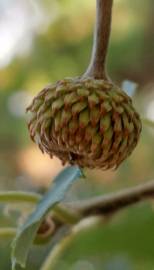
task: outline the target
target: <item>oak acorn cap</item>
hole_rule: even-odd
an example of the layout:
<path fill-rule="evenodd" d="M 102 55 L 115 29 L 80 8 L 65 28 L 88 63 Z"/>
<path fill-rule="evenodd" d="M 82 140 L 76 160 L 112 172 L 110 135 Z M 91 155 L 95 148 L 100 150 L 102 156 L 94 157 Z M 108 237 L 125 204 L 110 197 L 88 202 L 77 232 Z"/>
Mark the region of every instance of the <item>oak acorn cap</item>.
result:
<path fill-rule="evenodd" d="M 131 98 L 122 90 L 111 82 L 106 74 L 105 64 L 110 32 L 113 0 L 96 0 L 96 27 L 95 27 L 93 48 L 90 63 L 84 75 L 79 78 L 72 78 L 61 80 L 56 83 L 45 88 L 35 97 L 32 103 L 27 110 L 30 114 L 30 119 L 28 124 L 31 137 L 38 145 L 42 151 L 47 153 L 51 156 L 56 155 L 64 163 L 76 164 L 82 167 L 96 168 L 100 168 L 104 170 L 112 168 L 117 168 L 123 160 L 129 156 L 137 144 L 141 130 L 141 122 L 138 114 L 133 107 Z"/>
<path fill-rule="evenodd" d="M 130 155 L 138 142 L 141 130 L 141 122 L 138 114 L 133 107 L 131 98 L 120 88 L 105 80 L 99 80 L 91 78 L 79 79 L 81 78 L 67 78 L 45 88 L 34 98 L 32 103 L 27 109 L 30 115 L 30 117 L 28 125 L 31 137 L 38 145 L 42 151 L 48 153 L 52 159 L 54 154 L 64 163 L 76 164 L 82 167 L 96 168 L 100 168 L 104 170 L 112 168 L 117 168 L 121 163 L 125 159 Z"/>

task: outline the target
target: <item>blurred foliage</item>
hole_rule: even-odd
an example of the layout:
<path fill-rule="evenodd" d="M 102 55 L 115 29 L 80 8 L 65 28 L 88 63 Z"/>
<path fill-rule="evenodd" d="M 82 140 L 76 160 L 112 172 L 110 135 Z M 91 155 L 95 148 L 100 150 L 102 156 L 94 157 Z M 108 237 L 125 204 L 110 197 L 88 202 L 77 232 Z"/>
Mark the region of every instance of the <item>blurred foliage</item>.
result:
<path fill-rule="evenodd" d="M 86 261 L 91 263 L 93 269 L 102 270 L 100 269 L 109 270 L 109 269 L 116 270 L 127 270 L 137 270 L 141 269 L 148 270 L 152 270 L 154 262 L 154 248 L 153 250 L 154 226 L 153 212 L 148 205 L 141 205 L 132 209 L 126 210 L 128 212 L 122 213 L 104 222 L 103 226 L 98 227 L 79 234 L 74 240 L 69 247 L 65 250 L 55 268 L 56 269 L 81 269 L 75 266 L 78 261 Z M 64 261 L 68 261 L 66 267 L 65 266 Z"/>
<path fill-rule="evenodd" d="M 65 249 L 54 268 L 54 270 L 60 269 L 69 270 L 86 270 L 92 269 L 103 270 L 152 270 L 154 263 L 154 251 L 153 247 L 154 235 L 154 228 L 153 209 L 147 204 L 140 205 L 118 214 L 110 219 L 105 221 L 105 223 L 98 227 L 94 227 L 93 229 L 84 231 L 78 234 L 66 249 Z M 26 270 L 31 270 L 38 269 L 46 257 L 52 246 L 52 242 L 47 245 L 43 246 L 34 246 L 30 253 L 30 254 Z M 1 269 L 10 269 L 10 263 L 7 258 L 10 254 L 10 241 L 8 240 L 2 241 L 1 238 L 0 245 L 0 253 Z"/>
<path fill-rule="evenodd" d="M 46 166 L 42 165 L 43 161 L 42 154 L 36 150 L 30 141 L 27 130 L 24 111 L 33 96 L 47 84 L 68 76 L 77 76 L 83 73 L 88 63 L 90 56 L 93 36 L 92 31 L 95 18 L 95 1 L 84 0 L 60 0 L 20 1 L 16 0 L 14 5 L 23 5 L 23 9 L 27 7 L 29 20 L 38 13 L 42 19 L 35 28 L 25 33 L 24 39 L 19 41 L 15 52 L 7 63 L 0 68 L 0 189 L 36 189 L 43 192 L 55 169 L 60 170 L 59 164 L 48 160 Z M 153 240 L 153 212 L 149 207 L 139 206 L 120 215 L 113 221 L 99 228 L 81 235 L 76 239 L 70 249 L 66 251 L 57 269 L 80 270 L 84 269 L 125 270 L 152 270 L 154 257 L 152 244 Z M 113 15 L 112 32 L 108 60 L 108 66 L 111 77 L 119 84 L 126 79 L 136 82 L 139 86 L 134 98 L 135 105 L 142 115 L 147 115 L 151 103 L 154 99 L 153 61 L 154 57 L 153 13 L 154 9 L 153 0 L 139 0 L 129 1 L 115 0 Z M 116 190 L 124 186 L 130 186 L 136 183 L 150 180 L 154 175 L 153 165 L 154 161 L 154 134 L 152 130 L 143 125 L 143 131 L 140 143 L 130 158 L 122 165 L 118 171 L 114 172 L 86 171 L 87 179 L 80 183 L 76 183 L 68 195 L 66 200 L 73 200 L 83 198 Z M 33 270 L 38 269 L 40 263 L 47 254 L 52 243 L 44 247 L 35 247 L 31 253 L 27 270 Z M 8 259 L 10 241 L 0 240 L 0 268 L 4 270 L 10 269 L 10 263 Z M 1 215 L 0 226 L 11 225 L 12 220 Z M 30 46 L 26 51 L 22 50 L 26 39 L 30 41 Z M 11 2 L 2 0 L 1 3 L 7 5 L 9 9 Z M 18 28 L 19 24 L 17 12 L 16 23 Z M 38 173 L 33 179 L 34 171 Z M 152 113 L 154 119 L 154 110 L 150 109 Z"/>

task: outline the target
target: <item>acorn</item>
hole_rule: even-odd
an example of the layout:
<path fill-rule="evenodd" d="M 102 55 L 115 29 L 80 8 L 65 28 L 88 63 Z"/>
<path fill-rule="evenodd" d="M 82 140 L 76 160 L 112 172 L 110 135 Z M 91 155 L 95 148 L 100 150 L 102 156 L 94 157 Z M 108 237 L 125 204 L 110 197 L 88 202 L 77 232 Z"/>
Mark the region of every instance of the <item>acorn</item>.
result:
<path fill-rule="evenodd" d="M 41 151 L 49 154 L 51 158 L 56 155 L 64 164 L 69 163 L 73 165 L 77 164 L 81 167 L 108 169 L 115 169 L 131 154 L 139 139 L 141 130 L 141 121 L 139 115 L 133 107 L 131 98 L 121 89 L 116 85 L 107 77 L 105 69 L 105 61 L 110 31 L 112 7 L 112 0 L 107 1 L 97 0 L 97 17 L 93 51 L 90 64 L 86 72 L 83 76 L 76 78 L 67 78 L 59 81 L 46 87 L 36 96 L 27 110 L 31 114 L 28 125 L 31 138 L 40 147 Z"/>

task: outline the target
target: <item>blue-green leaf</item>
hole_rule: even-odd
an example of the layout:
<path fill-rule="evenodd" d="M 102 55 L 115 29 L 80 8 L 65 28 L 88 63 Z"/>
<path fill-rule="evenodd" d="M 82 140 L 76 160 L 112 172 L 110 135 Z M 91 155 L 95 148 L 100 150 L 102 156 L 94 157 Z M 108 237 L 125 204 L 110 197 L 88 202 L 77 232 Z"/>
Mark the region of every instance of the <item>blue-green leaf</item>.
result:
<path fill-rule="evenodd" d="M 66 168 L 55 178 L 51 187 L 49 190 L 41 200 L 38 204 L 35 210 L 29 217 L 25 223 L 18 229 L 17 234 L 12 244 L 12 269 L 15 270 L 17 262 L 20 266 L 25 267 L 26 262 L 29 250 L 33 242 L 36 235 L 38 229 L 43 219 L 48 212 L 59 202 L 64 198 L 65 193 L 69 187 L 74 181 L 82 176 L 83 176 L 81 170 L 76 166 L 71 166 Z"/>

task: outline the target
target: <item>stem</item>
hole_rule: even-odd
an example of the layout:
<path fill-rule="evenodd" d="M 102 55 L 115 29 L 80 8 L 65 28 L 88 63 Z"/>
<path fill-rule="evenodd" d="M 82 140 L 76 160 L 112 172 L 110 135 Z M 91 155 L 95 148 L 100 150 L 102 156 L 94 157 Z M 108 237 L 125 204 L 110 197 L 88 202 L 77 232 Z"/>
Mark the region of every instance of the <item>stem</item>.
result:
<path fill-rule="evenodd" d="M 17 203 L 19 202 L 26 203 L 24 202 L 28 203 L 37 204 L 41 199 L 42 197 L 43 196 L 33 192 L 12 191 L 7 191 L 5 192 L 0 192 L 0 202 L 3 203 Z M 52 209 L 54 217 L 55 217 L 60 221 L 63 223 L 72 224 L 73 224 L 77 223 L 80 219 L 79 215 L 78 214 L 73 212 L 72 209 L 69 209 L 59 204 L 60 205 L 57 205 Z"/>
<path fill-rule="evenodd" d="M 117 211 L 126 207 L 142 201 L 147 199 L 154 198 L 154 180 L 147 183 L 141 184 L 135 187 L 122 190 L 119 192 L 106 195 L 83 201 L 78 203 L 71 206 L 82 214 L 81 221 L 73 227 L 69 234 L 66 236 L 59 242 L 57 244 L 49 254 L 47 258 L 43 264 L 40 270 L 54 270 L 57 265 L 58 260 L 60 259 L 64 252 L 75 238 L 78 232 L 85 230 L 89 227 L 95 226 L 101 224 L 103 220 L 101 216 L 103 215 L 112 214 Z M 89 220 L 87 223 L 87 218 L 89 215 Z"/>
<path fill-rule="evenodd" d="M 12 238 L 16 235 L 17 229 L 15 228 L 9 227 L 5 227 L 7 228 L 0 228 L 0 238 Z"/>
<path fill-rule="evenodd" d="M 9 202 L 22 202 L 31 203 L 35 204 L 39 202 L 39 201 L 42 197 L 41 195 L 31 192 L 14 191 L 8 191 L 4 192 L 0 192 L 0 202 L 4 203 Z"/>
<path fill-rule="evenodd" d="M 98 79 L 107 79 L 106 70 L 105 65 L 107 52 L 110 34 L 111 26 L 112 10 L 113 0 L 96 0 L 96 24 L 94 33 L 94 37 L 92 53 L 91 60 L 88 68 L 83 77 L 92 77 Z"/>
<path fill-rule="evenodd" d="M 71 225 L 78 223 L 81 218 L 79 214 L 80 213 L 78 213 L 72 209 L 72 210 L 62 206 L 58 204 L 58 206 L 57 204 L 53 210 L 54 212 L 54 216 L 58 218 L 58 221 L 59 219 L 62 223 L 73 224 Z"/>
<path fill-rule="evenodd" d="M 87 200 L 83 200 L 82 202 L 64 204 L 64 206 L 60 204 L 56 205 L 53 210 L 53 217 L 57 218 L 60 222 L 72 225 L 77 223 L 85 217 L 95 215 L 104 215 L 112 213 L 117 211 L 126 207 L 148 199 L 154 198 L 154 180 L 144 184 L 141 184 L 135 187 L 126 189 L 106 195 L 101 196 Z M 24 202 L 31 203 L 35 204 L 39 202 L 42 197 L 41 195 L 35 193 L 23 192 L 0 192 L 0 202 Z"/>
<path fill-rule="evenodd" d="M 93 215 L 104 215 L 111 214 L 126 207 L 137 203 L 148 199 L 153 199 L 154 197 L 154 180 L 144 184 L 141 184 L 135 187 L 122 190 L 118 192 L 112 193 L 108 195 L 101 196 L 84 201 L 80 203 L 76 203 L 78 204 L 73 206 L 81 213 L 83 217 L 85 217 Z"/>

